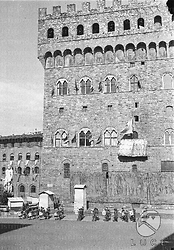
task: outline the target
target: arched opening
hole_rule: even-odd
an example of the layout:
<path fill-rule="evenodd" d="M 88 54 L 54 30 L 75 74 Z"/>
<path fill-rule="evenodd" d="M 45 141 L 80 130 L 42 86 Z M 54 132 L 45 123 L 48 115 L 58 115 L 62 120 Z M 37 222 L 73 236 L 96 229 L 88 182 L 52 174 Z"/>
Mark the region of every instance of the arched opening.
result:
<path fill-rule="evenodd" d="M 33 194 L 37 193 L 36 192 L 36 186 L 35 185 L 31 185 L 30 189 L 30 193 Z"/>
<path fill-rule="evenodd" d="M 146 50 L 146 44 L 142 42 L 140 42 L 137 46 L 137 60 L 144 61 L 146 60 L 147 53 Z"/>
<path fill-rule="evenodd" d="M 97 64 L 99 64 L 104 63 L 103 50 L 101 47 L 97 46 L 94 50 L 95 62 Z"/>
<path fill-rule="evenodd" d="M 144 19 L 143 18 L 139 18 L 137 22 L 138 29 L 144 28 Z"/>
<path fill-rule="evenodd" d="M 103 162 L 102 165 L 102 172 L 105 176 L 107 180 L 109 176 L 108 175 L 108 170 L 109 172 L 108 167 L 108 163 L 107 162 Z"/>
<path fill-rule="evenodd" d="M 29 154 L 28 152 L 26 155 L 26 160 L 30 160 L 31 156 L 30 152 Z"/>
<path fill-rule="evenodd" d="M 162 41 L 159 43 L 159 57 L 163 57 L 161 58 L 167 57 L 167 49 L 166 42 Z"/>
<path fill-rule="evenodd" d="M 63 66 L 63 59 L 62 52 L 60 50 L 56 50 L 54 53 L 54 55 L 55 67 Z"/>
<path fill-rule="evenodd" d="M 152 42 L 151 42 L 148 47 L 149 49 L 149 59 L 153 60 L 156 59 L 157 55 L 156 43 Z"/>
<path fill-rule="evenodd" d="M 166 106 L 166 117 L 173 117 L 173 106 Z"/>
<path fill-rule="evenodd" d="M 174 57 L 174 40 L 173 40 L 169 42 L 169 55 L 170 57 Z"/>
<path fill-rule="evenodd" d="M 20 167 L 17 168 L 17 172 L 20 176 L 22 173 L 22 168 Z"/>
<path fill-rule="evenodd" d="M 69 31 L 67 26 L 66 26 L 62 28 L 62 37 L 66 37 L 69 36 Z"/>
<path fill-rule="evenodd" d="M 10 155 L 10 161 L 13 161 L 14 159 L 14 154 L 12 152 Z"/>
<path fill-rule="evenodd" d="M 88 130 L 89 131 L 84 131 L 82 130 L 79 134 L 79 144 L 80 148 L 82 145 L 82 147 L 91 146 L 91 142 L 92 136 L 91 132 Z"/>
<path fill-rule="evenodd" d="M 39 167 L 36 166 L 34 169 L 35 174 L 39 174 Z"/>
<path fill-rule="evenodd" d="M 39 156 L 40 157 L 38 152 L 36 152 L 35 155 L 35 160 L 39 160 Z"/>
<path fill-rule="evenodd" d="M 131 20 L 127 19 L 125 20 L 124 20 L 123 24 L 124 30 L 130 30 L 130 21 Z"/>
<path fill-rule="evenodd" d="M 173 79 L 173 75 L 171 73 L 168 73 L 164 74 L 162 78 L 163 84 L 163 89 L 173 89 L 174 83 L 173 85 L 174 80 Z"/>
<path fill-rule="evenodd" d="M 138 77 L 136 75 L 132 75 L 134 76 L 131 76 L 130 81 L 130 90 L 134 92 L 140 91 L 138 90 L 140 89 Z"/>
<path fill-rule="evenodd" d="M 25 197 L 25 187 L 22 183 L 19 187 L 19 197 Z"/>
<path fill-rule="evenodd" d="M 110 63 L 114 62 L 114 60 L 113 47 L 111 45 L 107 45 L 104 50 L 105 56 L 105 63 Z"/>
<path fill-rule="evenodd" d="M 46 52 L 44 59 L 45 59 L 45 67 L 46 69 L 49 68 L 53 67 L 53 62 L 52 53 L 50 52 Z"/>
<path fill-rule="evenodd" d="M 6 154 L 4 152 L 2 160 L 5 161 L 6 161 Z"/>
<path fill-rule="evenodd" d="M 76 48 L 74 51 L 74 53 L 75 65 L 83 65 L 84 63 L 84 58 L 82 54 L 82 50 L 80 48 Z"/>
<path fill-rule="evenodd" d="M 19 153 L 18 156 L 18 161 L 22 160 L 22 153 Z"/>
<path fill-rule="evenodd" d="M 135 59 L 135 48 L 134 44 L 130 43 L 126 45 L 126 50 L 127 60 L 130 61 L 134 61 Z"/>
<path fill-rule="evenodd" d="M 94 23 L 92 26 L 92 33 L 94 34 L 99 33 L 99 24 L 98 23 Z"/>
<path fill-rule="evenodd" d="M 83 35 L 84 33 L 84 26 L 80 24 L 80 25 L 77 26 L 77 35 Z"/>
<path fill-rule="evenodd" d="M 161 16 L 157 15 L 159 16 L 155 16 L 154 19 L 154 27 L 157 29 L 161 27 L 162 25 L 162 20 Z"/>
<path fill-rule="evenodd" d="M 70 163 L 64 163 L 64 178 L 70 178 Z"/>
<path fill-rule="evenodd" d="M 65 67 L 68 67 L 73 65 L 73 60 L 72 51 L 70 49 L 66 49 L 63 54 L 64 55 Z"/>
<path fill-rule="evenodd" d="M 47 38 L 54 38 L 54 29 L 53 28 L 49 28 L 47 32 Z"/>
<path fill-rule="evenodd" d="M 30 175 L 30 167 L 27 166 L 25 169 L 25 174 L 26 176 Z"/>
<path fill-rule="evenodd" d="M 94 59 L 92 51 L 93 50 L 89 47 L 88 47 L 84 49 L 85 63 L 85 65 L 92 65 L 94 63 Z"/>
<path fill-rule="evenodd" d="M 125 60 L 124 55 L 124 49 L 123 45 L 119 44 L 115 47 L 116 59 L 117 63 L 119 60 L 120 62 Z"/>
<path fill-rule="evenodd" d="M 111 20 L 108 24 L 108 32 L 112 32 L 115 31 L 115 23 L 112 21 Z"/>
<path fill-rule="evenodd" d="M 6 168 L 4 167 L 2 167 L 2 175 L 5 175 L 5 172 Z"/>

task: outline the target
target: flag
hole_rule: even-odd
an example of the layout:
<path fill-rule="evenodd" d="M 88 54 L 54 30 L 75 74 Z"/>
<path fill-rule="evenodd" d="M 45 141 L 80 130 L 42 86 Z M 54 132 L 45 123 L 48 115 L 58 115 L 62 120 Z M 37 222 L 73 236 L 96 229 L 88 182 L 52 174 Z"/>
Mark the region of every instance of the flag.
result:
<path fill-rule="evenodd" d="M 102 136 L 101 133 L 96 142 L 96 144 L 100 144 L 102 141 Z"/>
<path fill-rule="evenodd" d="M 79 90 L 78 85 L 77 87 L 77 82 L 75 80 L 75 91 L 78 92 Z"/>
<path fill-rule="evenodd" d="M 55 96 L 54 95 L 54 91 L 55 93 L 54 87 L 52 88 L 51 97 Z"/>
<path fill-rule="evenodd" d="M 131 118 L 131 120 L 127 122 L 126 126 L 121 132 L 121 134 L 132 134 L 133 132 L 133 121 Z"/>
<path fill-rule="evenodd" d="M 76 132 L 75 134 L 71 141 L 72 143 L 76 143 Z"/>
<path fill-rule="evenodd" d="M 98 88 L 99 92 L 102 92 L 102 82 L 99 82 L 99 87 Z"/>

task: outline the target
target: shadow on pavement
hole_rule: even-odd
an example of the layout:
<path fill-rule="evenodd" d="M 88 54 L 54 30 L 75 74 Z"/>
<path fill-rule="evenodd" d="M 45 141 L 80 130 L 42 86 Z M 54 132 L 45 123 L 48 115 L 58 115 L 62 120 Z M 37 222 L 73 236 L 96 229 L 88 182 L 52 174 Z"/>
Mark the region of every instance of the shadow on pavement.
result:
<path fill-rule="evenodd" d="M 159 244 L 149 250 L 174 250 L 174 233 L 161 240 L 160 244 Z"/>
<path fill-rule="evenodd" d="M 2 234 L 13 230 L 17 230 L 17 229 L 29 226 L 33 225 L 31 224 L 21 224 L 17 223 L 19 224 L 9 223 L 1 223 L 0 226 L 0 234 Z"/>

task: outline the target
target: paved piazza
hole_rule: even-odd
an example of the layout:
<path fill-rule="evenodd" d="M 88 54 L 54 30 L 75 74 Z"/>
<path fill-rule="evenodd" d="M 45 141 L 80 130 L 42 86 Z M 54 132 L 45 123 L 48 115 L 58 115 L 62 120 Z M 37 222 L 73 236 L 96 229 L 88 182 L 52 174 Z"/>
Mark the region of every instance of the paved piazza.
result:
<path fill-rule="evenodd" d="M 144 250 L 151 249 L 155 250 L 166 249 L 172 250 L 174 246 L 174 223 L 173 225 L 174 220 L 170 219 L 162 219 L 161 226 L 157 232 L 152 237 L 141 237 L 136 230 L 136 223 L 128 223 L 120 221 L 118 223 L 114 222 L 105 222 L 101 221 L 97 222 L 91 222 L 90 217 L 80 222 L 75 221 L 71 218 L 67 218 L 61 221 L 49 220 L 39 221 L 41 220 L 32 220 L 34 221 L 5 218 L 0 218 L 0 250 L 62 250 L 68 250 L 72 249 L 77 250 L 96 250 L 105 249 L 113 250 L 117 249 L 120 250 L 124 249 L 139 250 Z M 163 244 L 159 243 L 163 239 Z"/>

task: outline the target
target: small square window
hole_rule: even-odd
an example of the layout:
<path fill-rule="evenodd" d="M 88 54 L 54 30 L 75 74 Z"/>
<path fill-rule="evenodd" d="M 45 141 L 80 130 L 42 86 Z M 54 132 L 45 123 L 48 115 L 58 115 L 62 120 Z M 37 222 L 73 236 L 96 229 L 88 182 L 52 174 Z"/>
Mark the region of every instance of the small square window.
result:
<path fill-rule="evenodd" d="M 143 61 L 141 61 L 141 65 L 145 65 L 145 62 Z"/>
<path fill-rule="evenodd" d="M 83 106 L 82 111 L 85 112 L 87 111 L 87 106 Z"/>
<path fill-rule="evenodd" d="M 60 107 L 59 109 L 59 113 L 62 114 L 64 111 L 64 107 Z"/>
<path fill-rule="evenodd" d="M 135 66 L 135 62 L 130 62 L 130 67 L 134 67 Z"/>
<path fill-rule="evenodd" d="M 138 108 L 139 106 L 139 102 L 135 102 L 135 108 Z"/>
<path fill-rule="evenodd" d="M 112 109 L 112 105 L 108 105 L 108 111 L 111 111 Z"/>
<path fill-rule="evenodd" d="M 135 122 L 139 122 L 139 116 L 134 116 L 134 120 Z"/>

